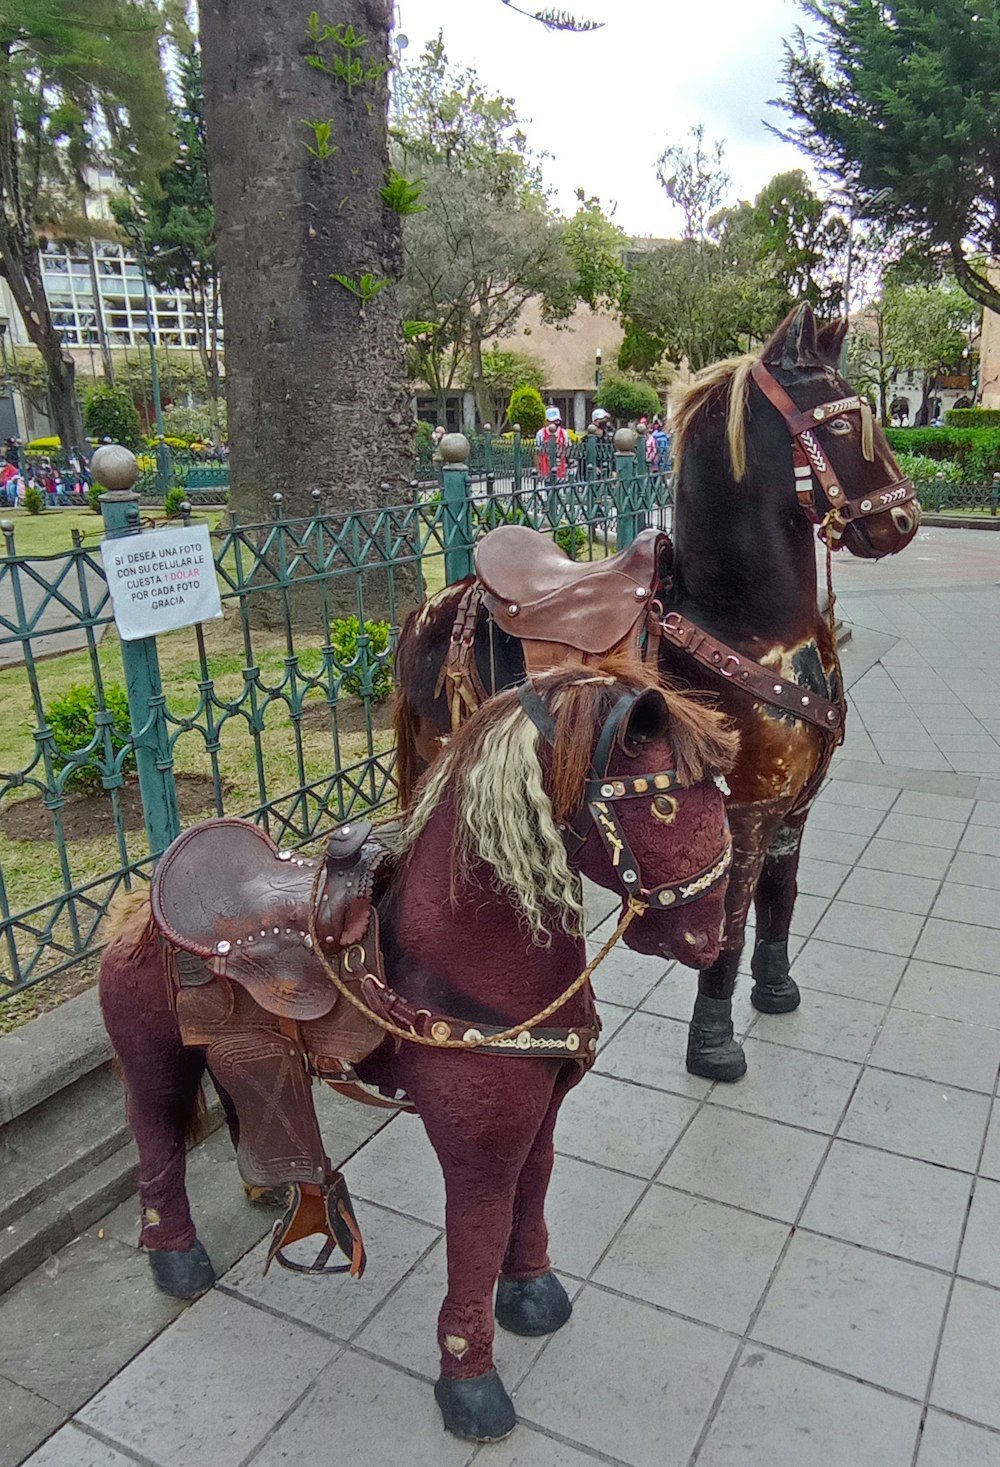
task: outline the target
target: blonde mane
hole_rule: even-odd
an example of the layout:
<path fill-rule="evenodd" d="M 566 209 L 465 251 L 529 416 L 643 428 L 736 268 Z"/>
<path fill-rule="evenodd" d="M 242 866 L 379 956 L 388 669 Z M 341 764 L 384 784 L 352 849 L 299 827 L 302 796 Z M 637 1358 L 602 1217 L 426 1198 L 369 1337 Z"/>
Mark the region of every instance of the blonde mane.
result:
<path fill-rule="evenodd" d="M 677 392 L 672 401 L 673 457 L 675 468 L 679 470 L 688 436 L 704 408 L 727 398 L 726 436 L 731 468 L 735 481 L 741 482 L 746 472 L 746 412 L 749 390 L 751 367 L 757 358 L 751 354 L 725 359 L 699 372 L 689 386 Z"/>

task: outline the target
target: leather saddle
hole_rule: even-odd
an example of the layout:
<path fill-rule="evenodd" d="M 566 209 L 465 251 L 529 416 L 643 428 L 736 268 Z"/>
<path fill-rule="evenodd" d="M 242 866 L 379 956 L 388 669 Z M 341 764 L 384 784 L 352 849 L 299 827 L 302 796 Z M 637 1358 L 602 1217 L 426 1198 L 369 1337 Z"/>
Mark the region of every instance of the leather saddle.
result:
<path fill-rule="evenodd" d="M 151 886 L 151 905 L 155 925 L 171 947 L 201 959 L 207 969 L 187 964 L 181 970 L 181 985 L 210 981 L 213 974 L 237 982 L 268 1013 L 298 1021 L 317 1020 L 331 1011 L 339 995 L 314 955 L 309 934 L 311 906 L 318 873 L 318 862 L 279 849 L 264 830 L 241 818 L 217 818 L 192 827 L 170 846 L 156 867 Z M 316 932 L 331 954 L 363 940 L 370 922 L 373 878 L 386 850 L 371 839 L 370 821 L 346 821 L 329 837 L 316 898 Z"/>
<path fill-rule="evenodd" d="M 643 530 L 627 548 L 606 559 L 580 563 L 572 561 L 557 544 L 539 532 L 522 525 L 506 525 L 489 532 L 475 546 L 475 568 L 487 609 L 499 628 L 522 641 L 528 673 L 574 660 L 597 660 L 617 651 L 628 651 L 639 657 L 641 632 L 646 623 L 646 612 L 668 573 L 672 546 L 667 534 L 653 529 Z"/>

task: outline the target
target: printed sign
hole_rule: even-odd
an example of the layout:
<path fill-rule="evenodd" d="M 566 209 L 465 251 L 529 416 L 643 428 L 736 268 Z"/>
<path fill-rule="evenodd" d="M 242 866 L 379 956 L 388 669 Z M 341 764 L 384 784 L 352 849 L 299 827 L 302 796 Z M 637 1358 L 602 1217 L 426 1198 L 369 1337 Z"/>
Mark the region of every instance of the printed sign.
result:
<path fill-rule="evenodd" d="M 128 642 L 223 616 L 208 527 L 203 525 L 167 528 L 103 541 L 100 546 L 117 628 L 122 639 Z"/>

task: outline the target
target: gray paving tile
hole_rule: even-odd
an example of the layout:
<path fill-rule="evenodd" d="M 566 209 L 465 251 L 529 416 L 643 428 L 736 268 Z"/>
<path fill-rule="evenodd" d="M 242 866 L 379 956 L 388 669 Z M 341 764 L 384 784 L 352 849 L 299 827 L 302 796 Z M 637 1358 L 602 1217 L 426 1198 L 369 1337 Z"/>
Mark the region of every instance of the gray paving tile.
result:
<path fill-rule="evenodd" d="M 822 940 L 842 943 L 866 949 L 906 956 L 911 953 L 921 929 L 923 918 L 908 913 L 880 910 L 838 899 L 831 906 L 816 928 L 813 935 Z"/>
<path fill-rule="evenodd" d="M 966 1172 L 975 1170 L 986 1125 L 989 1104 L 988 1097 L 916 1078 L 870 1069 L 863 1074 L 840 1131 L 842 1137 Z"/>
<path fill-rule="evenodd" d="M 685 1467 L 734 1353 L 734 1341 L 716 1331 L 663 1313 L 641 1302 L 623 1299 L 588 1286 L 576 1301 L 573 1317 L 532 1368 L 517 1394 L 517 1409 L 530 1422 L 542 1423 L 557 1434 L 635 1467 Z M 609 1362 L 614 1362 L 614 1390 L 608 1388 Z"/>
<path fill-rule="evenodd" d="M 845 1380 L 804 1362 L 787 1359 L 751 1345 L 746 1347 L 698 1458 L 698 1467 L 848 1467 L 910 1467 L 920 1416 L 920 1408 L 855 1381 Z"/>
<path fill-rule="evenodd" d="M 795 902 L 789 931 L 795 935 L 805 938 L 810 935 L 829 905 L 829 899 L 800 892 Z"/>
<path fill-rule="evenodd" d="M 878 1067 L 969 1089 L 992 1092 L 1000 1065 L 1000 1031 L 993 1029 L 893 1008 L 887 1016 L 871 1057 L 871 1063 Z"/>
<path fill-rule="evenodd" d="M 996 891 L 1000 889 L 1000 858 L 983 856 L 969 852 L 959 851 L 954 857 L 948 873 L 949 881 Z"/>
<path fill-rule="evenodd" d="M 950 1281 L 943 1275 L 834 1240 L 798 1233 L 792 1240 L 752 1332 L 754 1339 L 870 1382 L 922 1399 L 927 1385 Z M 905 1351 L 898 1346 L 905 1339 Z"/>
<path fill-rule="evenodd" d="M 995 929 L 1000 927 L 1000 905 L 989 890 L 979 886 L 967 886 L 950 880 L 942 889 L 932 909 L 935 918 L 972 924 Z"/>
<path fill-rule="evenodd" d="M 928 1412 L 917 1461 L 917 1467 L 995 1467 L 1000 1458 L 1000 1435 L 983 1428 L 956 1420 L 932 1409 Z"/>
<path fill-rule="evenodd" d="M 879 831 L 880 838 L 927 845 L 954 850 L 963 834 L 964 824 L 958 821 L 937 819 L 915 815 L 898 814 L 893 811 L 885 819 Z"/>
<path fill-rule="evenodd" d="M 866 1057 L 873 1043 L 884 1009 L 884 1005 L 852 999 L 818 990 L 811 989 L 805 992 L 800 1008 L 787 1015 L 759 1015 L 753 1031 L 753 1037 L 847 1060 L 860 1062 Z"/>
<path fill-rule="evenodd" d="M 1000 802 L 992 802 L 987 800 L 979 799 L 975 804 L 971 817 L 971 824 L 1000 828 Z"/>
<path fill-rule="evenodd" d="M 427 1224 L 365 1204 L 357 1204 L 358 1221 L 366 1242 L 368 1264 L 361 1280 L 345 1277 L 326 1280 L 323 1287 L 317 1287 L 317 1279 L 273 1267 L 265 1277 L 263 1272 L 267 1254 L 268 1239 L 252 1251 L 225 1276 L 225 1287 L 248 1303 L 256 1303 L 346 1342 L 439 1237 L 438 1231 Z M 317 1240 L 308 1239 L 289 1250 L 294 1260 L 311 1264 L 317 1251 Z"/>
<path fill-rule="evenodd" d="M 631 951 L 620 944 L 606 959 L 594 975 L 595 992 L 599 998 L 631 1009 L 637 1006 L 645 996 L 661 980 L 669 965 L 668 959 L 650 957 Z M 592 959 L 600 949 L 600 942 L 588 942 L 588 958 Z"/>
<path fill-rule="evenodd" d="M 688 1023 L 694 1006 L 697 990 L 692 984 L 692 972 L 679 966 L 669 973 L 644 1001 L 641 1010 Z M 737 981 L 732 1001 L 732 1012 L 735 1034 L 740 1038 L 752 1027 L 758 1016 L 750 1001 L 751 984 L 741 976 Z M 742 976 L 748 974 L 753 942 L 752 932 L 745 948 L 739 971 Z M 797 947 L 801 946 L 802 939 L 792 938 L 789 942 L 789 955 L 794 955 Z"/>
<path fill-rule="evenodd" d="M 27 1277 L 3 1298 L 0 1337 L 0 1374 L 71 1412 L 81 1405 L 177 1315 L 182 1307 L 156 1290 L 144 1255 L 113 1240 L 86 1233 L 59 1252 L 50 1262 Z M 94 1321 L 105 1317 L 111 1299 L 114 1303 L 114 1329 L 95 1330 Z"/>
<path fill-rule="evenodd" d="M 916 958 L 951 966 L 1000 975 L 1000 942 L 994 930 L 985 927 L 929 917 L 912 955 Z"/>
<path fill-rule="evenodd" d="M 1000 780 L 981 778 L 977 783 L 974 793 L 978 803 L 982 802 L 996 806 L 1000 804 Z M 973 823 L 995 824 L 997 822 L 987 819 L 979 822 L 974 811 Z"/>
<path fill-rule="evenodd" d="M 956 1020 L 965 1023 L 1000 1028 L 1000 986 L 995 975 L 973 972 L 914 959 L 909 964 L 895 996 L 894 1007 Z"/>
<path fill-rule="evenodd" d="M 954 1265 L 971 1187 L 970 1176 L 941 1167 L 835 1140 L 801 1218 L 801 1227 L 949 1271 Z"/>
<path fill-rule="evenodd" d="M 857 1077 L 859 1066 L 831 1058 L 756 1040 L 752 1036 L 745 1041 L 749 1074 L 735 1085 L 718 1085 L 712 1097 L 712 1103 L 829 1134 L 837 1126 Z"/>
<path fill-rule="evenodd" d="M 922 793 L 911 791 L 903 791 L 893 807 L 893 812 L 921 817 L 965 822 L 971 814 L 974 802 L 971 798 Z"/>
<path fill-rule="evenodd" d="M 758 1117 L 711 1105 L 702 1108 L 659 1174 L 657 1182 L 789 1222 L 794 1221 L 828 1143 L 824 1136 Z"/>
<path fill-rule="evenodd" d="M 995 1179 L 1000 1180 L 1000 1107 L 995 1104 L 987 1131 L 986 1140 L 979 1169 L 981 1175 Z"/>
<path fill-rule="evenodd" d="M 802 843 L 802 854 L 808 857 L 851 864 L 856 861 L 867 844 L 868 837 L 833 831 L 827 829 L 813 826 L 811 817 L 806 825 Z"/>
<path fill-rule="evenodd" d="M 643 1190 L 643 1182 L 561 1154 L 556 1159 L 546 1203 L 545 1213 L 550 1235 L 549 1250 L 553 1268 L 580 1277 L 588 1277 Z"/>
<path fill-rule="evenodd" d="M 556 1129 L 555 1144 L 559 1152 L 640 1177 L 649 1178 L 655 1173 L 697 1109 L 693 1100 L 646 1089 L 594 1073 L 568 1095 L 562 1105 Z"/>
<path fill-rule="evenodd" d="M 439 1229 L 444 1227 L 444 1182 L 440 1167 L 422 1124 L 415 1115 L 401 1114 L 371 1140 L 346 1166 L 345 1174 L 352 1196 L 375 1202 L 423 1221 Z"/>
<path fill-rule="evenodd" d="M 26 1467 L 135 1467 L 136 1459 L 94 1438 L 70 1423 L 48 1440 L 43 1447 L 29 1458 Z"/>
<path fill-rule="evenodd" d="M 997 1244 L 1000 1237 L 1000 1182 L 980 1178 L 976 1185 L 971 1207 L 958 1270 L 964 1276 L 1000 1288 L 1000 1249 Z"/>
<path fill-rule="evenodd" d="M 970 823 L 963 835 L 959 845 L 959 850 L 994 857 L 1000 856 L 1000 828 L 990 825 Z"/>
<path fill-rule="evenodd" d="M 507 1441 L 491 1446 L 483 1451 L 490 1467 L 594 1467 L 594 1457 L 520 1424 L 516 1433 Z"/>
<path fill-rule="evenodd" d="M 658 1185 L 647 1193 L 615 1241 L 615 1245 L 594 1274 L 594 1282 L 735 1333 L 744 1332 L 789 1236 L 789 1226 Z"/>
<path fill-rule="evenodd" d="M 875 837 L 858 859 L 859 867 L 922 877 L 940 879 L 944 877 L 952 857 L 951 849 L 927 846 Z"/>
<path fill-rule="evenodd" d="M 339 1462 L 426 1463 L 439 1467 L 464 1467 L 472 1453 L 471 1445 L 445 1433 L 431 1387 L 386 1365 L 346 1351 L 321 1374 L 310 1391 L 254 1459 L 254 1467 L 276 1467 L 335 1459 Z"/>
<path fill-rule="evenodd" d="M 58 1428 L 66 1418 L 65 1411 L 11 1381 L 0 1378 L 0 1467 L 17 1467 L 28 1454 Z M 3 1311 L 0 1303 L 0 1325 L 3 1325 Z"/>
<path fill-rule="evenodd" d="M 601 1042 L 606 1044 L 631 1014 L 632 1010 L 623 1006 L 609 1003 L 602 1000 L 597 1000 L 597 1007 L 602 1026 L 601 1033 Z"/>
<path fill-rule="evenodd" d="M 433 1382 L 441 1372 L 437 1339 L 437 1317 L 447 1290 L 446 1244 L 443 1238 L 383 1305 L 356 1338 L 357 1345 Z M 518 1337 L 498 1328 L 494 1339 L 494 1354 L 496 1366 L 509 1390 L 514 1389 L 546 1342 L 544 1338 Z M 563 1281 L 572 1298 L 580 1286 L 567 1274 L 562 1274 Z"/>
<path fill-rule="evenodd" d="M 848 877 L 838 897 L 838 904 L 842 901 L 854 902 L 884 910 L 924 915 L 929 911 L 939 893 L 940 883 L 936 879 L 877 870 L 855 869 Z"/>
<path fill-rule="evenodd" d="M 929 749 L 925 747 L 902 749 L 884 744 L 880 745 L 880 755 L 892 764 L 907 766 L 907 773 L 912 776 L 918 771 L 949 773 L 954 767 L 949 757 L 938 750 L 932 742 Z"/>
<path fill-rule="evenodd" d="M 890 1000 L 906 965 L 904 958 L 852 946 L 818 940 L 814 938 L 804 946 L 793 963 L 793 974 L 799 985 L 811 989 L 818 989 L 884 1005 Z"/>
<path fill-rule="evenodd" d="M 851 869 L 846 863 L 801 858 L 797 874 L 799 892 L 817 896 L 834 897 Z"/>
<path fill-rule="evenodd" d="M 306 1330 L 216 1291 L 202 1299 L 100 1392 L 79 1415 L 82 1422 L 163 1467 L 188 1467 L 192 1461 L 212 1462 L 212 1467 L 236 1467 L 272 1430 L 295 1399 L 337 1353 L 339 1347 Z"/>
<path fill-rule="evenodd" d="M 706 1095 L 711 1087 L 710 1082 L 688 1073 L 685 1067 L 688 1024 L 644 1012 L 638 1012 L 631 1017 L 610 1042 L 598 1055 L 596 1070 L 601 1073 L 651 1087 L 698 1099 Z"/>
<path fill-rule="evenodd" d="M 932 1404 L 994 1427 L 1000 1427 L 1000 1374 L 996 1368 L 1000 1353 L 1000 1292 L 959 1278 L 955 1285 L 946 1323 L 930 1399 Z"/>
<path fill-rule="evenodd" d="M 809 822 L 811 828 L 870 837 L 880 825 L 885 813 L 879 809 L 871 809 L 863 806 L 835 803 L 831 802 L 817 802 L 810 813 Z"/>
<path fill-rule="evenodd" d="M 886 811 L 893 805 L 898 794 L 890 788 L 873 784 L 855 783 L 845 780 L 834 779 L 827 782 L 818 798 L 820 802 L 838 805 L 853 805 L 873 810 Z"/>

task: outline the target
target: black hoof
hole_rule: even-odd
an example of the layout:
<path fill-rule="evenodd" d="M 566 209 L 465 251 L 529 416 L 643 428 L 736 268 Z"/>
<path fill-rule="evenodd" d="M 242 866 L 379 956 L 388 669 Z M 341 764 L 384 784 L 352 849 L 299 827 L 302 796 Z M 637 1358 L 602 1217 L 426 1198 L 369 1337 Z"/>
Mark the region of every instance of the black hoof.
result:
<path fill-rule="evenodd" d="M 572 1303 L 565 1289 L 557 1277 L 550 1271 L 534 1279 L 518 1280 L 500 1277 L 497 1289 L 495 1315 L 497 1322 L 503 1329 L 521 1336 L 542 1336 L 552 1334 L 567 1322 L 572 1312 Z"/>
<path fill-rule="evenodd" d="M 799 988 L 793 979 L 789 976 L 780 984 L 765 984 L 755 983 L 751 990 L 751 1005 L 760 1012 L 770 1014 L 782 1014 L 794 1011 L 799 1007 L 801 1000 Z"/>
<path fill-rule="evenodd" d="M 689 1029 L 686 1063 L 687 1070 L 691 1073 L 707 1079 L 728 1082 L 736 1081 L 746 1073 L 747 1064 L 743 1049 L 734 1038 L 730 1000 L 712 999 L 699 994 Z"/>
<path fill-rule="evenodd" d="M 458 1380 L 441 1377 L 437 1382 L 434 1389 L 446 1430 L 463 1439 L 476 1442 L 494 1442 L 506 1438 L 517 1424 L 514 1406 L 495 1368 L 482 1375 L 469 1380 Z"/>
<path fill-rule="evenodd" d="M 147 1250 L 147 1255 L 155 1283 L 160 1290 L 171 1297 L 183 1299 L 195 1299 L 214 1285 L 216 1281 L 214 1269 L 207 1253 L 200 1241 L 196 1241 L 189 1250 L 183 1251 Z"/>

